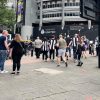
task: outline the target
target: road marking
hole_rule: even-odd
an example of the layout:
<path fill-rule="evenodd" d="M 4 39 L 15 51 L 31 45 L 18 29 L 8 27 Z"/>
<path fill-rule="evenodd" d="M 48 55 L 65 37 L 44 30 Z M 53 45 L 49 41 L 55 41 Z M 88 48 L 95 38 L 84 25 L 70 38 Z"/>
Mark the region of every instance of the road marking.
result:
<path fill-rule="evenodd" d="M 43 68 L 38 68 L 40 69 L 35 69 L 35 71 L 37 71 L 47 74 L 55 75 L 63 73 L 63 71 L 53 70 L 55 69 Z"/>

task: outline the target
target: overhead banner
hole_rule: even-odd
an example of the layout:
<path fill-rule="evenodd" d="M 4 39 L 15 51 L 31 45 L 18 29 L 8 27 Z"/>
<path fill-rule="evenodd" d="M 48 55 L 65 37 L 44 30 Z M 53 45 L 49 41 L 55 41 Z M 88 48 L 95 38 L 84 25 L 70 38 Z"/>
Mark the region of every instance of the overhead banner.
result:
<path fill-rule="evenodd" d="M 19 22 L 23 24 L 25 23 L 25 10 L 26 0 L 17 0 L 17 6 L 16 19 L 17 23 L 19 23 Z"/>

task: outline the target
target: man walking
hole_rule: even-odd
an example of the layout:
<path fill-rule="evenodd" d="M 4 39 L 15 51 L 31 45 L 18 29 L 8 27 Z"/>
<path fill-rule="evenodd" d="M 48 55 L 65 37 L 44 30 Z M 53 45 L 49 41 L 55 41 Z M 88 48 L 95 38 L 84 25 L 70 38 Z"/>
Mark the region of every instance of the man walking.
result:
<path fill-rule="evenodd" d="M 62 35 L 59 35 L 58 46 L 59 44 L 58 55 L 57 61 L 58 65 L 56 66 L 60 66 L 61 58 L 61 56 L 64 62 L 65 62 L 65 66 L 67 67 L 68 66 L 65 55 L 66 51 L 67 44 L 66 43 L 65 38 L 64 40 Z"/>
<path fill-rule="evenodd" d="M 34 43 L 35 48 L 36 58 L 39 59 L 40 57 L 41 50 L 42 44 L 42 39 L 41 41 L 39 37 L 38 36 Z"/>
<path fill-rule="evenodd" d="M 7 30 L 3 30 L 2 35 L 1 37 L 0 35 L 0 70 L 1 72 L 0 73 L 6 73 L 8 72 L 4 70 L 4 64 L 7 57 L 7 53 L 8 47 L 7 41 L 8 31 Z"/>
<path fill-rule="evenodd" d="M 55 57 L 55 47 L 56 43 L 55 36 L 52 36 L 52 37 L 50 41 L 50 60 L 54 61 Z"/>
<path fill-rule="evenodd" d="M 73 57 L 75 63 L 77 59 L 77 52 L 76 54 L 77 48 L 78 36 L 78 34 L 74 34 L 76 35 L 74 36 L 72 41 L 73 45 Z"/>

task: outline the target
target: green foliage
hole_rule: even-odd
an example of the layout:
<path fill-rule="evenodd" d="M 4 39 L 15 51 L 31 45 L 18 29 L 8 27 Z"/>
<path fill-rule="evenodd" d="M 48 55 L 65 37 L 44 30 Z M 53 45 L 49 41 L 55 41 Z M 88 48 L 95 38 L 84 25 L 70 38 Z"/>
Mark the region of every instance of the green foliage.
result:
<path fill-rule="evenodd" d="M 11 8 L 6 7 L 7 1 L 8 0 L 0 0 L 0 24 L 6 26 L 12 30 L 15 23 L 15 20 L 16 18 L 14 10 Z"/>

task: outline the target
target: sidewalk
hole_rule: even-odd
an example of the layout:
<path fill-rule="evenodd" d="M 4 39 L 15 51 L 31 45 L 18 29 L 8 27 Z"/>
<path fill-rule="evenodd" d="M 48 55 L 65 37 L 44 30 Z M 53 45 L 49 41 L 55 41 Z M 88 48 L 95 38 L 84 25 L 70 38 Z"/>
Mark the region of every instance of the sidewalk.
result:
<path fill-rule="evenodd" d="M 57 64 L 54 62 L 44 62 L 41 60 L 37 60 L 33 57 L 34 58 L 28 57 L 23 57 L 22 61 L 21 74 L 19 75 L 10 75 L 10 73 L 5 74 L 0 74 L 0 100 L 100 100 L 100 69 L 97 68 L 97 57 L 88 57 L 87 59 L 83 59 L 84 65 L 81 67 L 76 66 L 76 63 L 73 63 L 71 59 L 68 63 L 69 63 L 69 65 L 67 69 L 63 63 L 62 63 L 60 67 L 56 67 Z M 7 61 L 5 67 L 6 65 L 6 69 L 10 72 L 11 70 L 11 61 Z"/>

